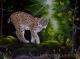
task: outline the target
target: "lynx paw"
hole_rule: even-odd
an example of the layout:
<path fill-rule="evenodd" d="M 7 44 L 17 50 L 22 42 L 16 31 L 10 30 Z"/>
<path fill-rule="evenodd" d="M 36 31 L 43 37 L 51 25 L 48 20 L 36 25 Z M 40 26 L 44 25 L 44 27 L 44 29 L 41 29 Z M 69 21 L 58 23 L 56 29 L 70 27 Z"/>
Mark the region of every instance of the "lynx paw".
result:
<path fill-rule="evenodd" d="M 40 41 L 37 41 L 36 44 L 40 44 Z"/>
<path fill-rule="evenodd" d="M 40 41 L 36 40 L 38 41 L 35 40 L 31 40 L 31 43 L 38 44 L 40 44 Z"/>
<path fill-rule="evenodd" d="M 34 41 L 32 38 L 31 43 L 35 43 L 35 39 Z"/>
<path fill-rule="evenodd" d="M 24 43 L 31 43 L 27 40 L 25 40 Z"/>

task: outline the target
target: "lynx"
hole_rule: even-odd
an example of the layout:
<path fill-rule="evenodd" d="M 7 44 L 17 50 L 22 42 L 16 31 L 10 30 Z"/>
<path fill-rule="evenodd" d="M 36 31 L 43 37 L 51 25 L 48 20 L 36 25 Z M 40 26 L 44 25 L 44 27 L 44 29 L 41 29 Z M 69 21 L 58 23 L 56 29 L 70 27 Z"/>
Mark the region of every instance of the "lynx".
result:
<path fill-rule="evenodd" d="M 30 30 L 31 34 L 31 43 L 33 43 L 40 44 L 40 40 L 38 34 L 37 33 L 41 31 L 41 30 L 46 28 L 48 23 L 48 21 L 43 19 L 44 18 L 33 17 L 33 16 L 29 14 L 24 12 L 18 11 L 19 12 L 15 12 L 12 14 L 11 15 L 9 18 L 9 23 L 11 21 L 15 27 L 16 31 L 16 35 L 21 42 L 26 43 L 30 43 L 28 39 L 27 41 L 24 35 L 25 31 L 26 30 Z"/>

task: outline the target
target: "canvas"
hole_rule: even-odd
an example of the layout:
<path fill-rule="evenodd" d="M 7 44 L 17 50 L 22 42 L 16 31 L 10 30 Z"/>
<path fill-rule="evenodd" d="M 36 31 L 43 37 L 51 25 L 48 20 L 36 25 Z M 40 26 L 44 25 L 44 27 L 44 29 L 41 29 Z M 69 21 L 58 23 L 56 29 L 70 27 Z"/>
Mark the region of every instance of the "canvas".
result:
<path fill-rule="evenodd" d="M 79 59 L 80 57 L 80 19 L 79 14 L 80 14 L 79 10 L 80 8 L 80 4 L 79 6 L 80 1 L 76 0 L 1 0 L 0 3 L 0 59 Z"/>

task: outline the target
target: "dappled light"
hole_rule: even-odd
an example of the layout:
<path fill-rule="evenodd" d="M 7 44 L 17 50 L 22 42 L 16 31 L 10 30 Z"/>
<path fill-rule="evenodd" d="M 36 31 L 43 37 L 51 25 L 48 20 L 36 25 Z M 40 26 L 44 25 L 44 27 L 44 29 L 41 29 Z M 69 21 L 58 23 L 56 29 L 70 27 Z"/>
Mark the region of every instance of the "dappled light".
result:
<path fill-rule="evenodd" d="M 35 58 L 37 59 L 41 57 L 42 59 L 47 54 L 48 57 L 46 58 L 59 59 L 66 59 L 67 57 L 71 57 L 68 59 L 75 59 L 80 57 L 76 57 L 77 54 L 80 55 L 80 23 L 79 10 L 80 8 L 78 4 L 79 4 L 78 0 L 73 1 L 71 0 L 6 0 L 4 1 L 0 1 L 1 4 L 0 9 L 0 18 L 1 16 L 0 23 L 0 58 L 3 57 L 2 59 L 6 57 L 6 56 L 10 57 L 10 56 L 15 59 L 24 58 Z M 9 19 L 13 19 L 15 19 L 15 23 L 13 24 L 12 20 L 10 21 L 12 22 L 8 23 Z M 25 23 L 23 24 L 16 24 L 21 20 L 22 23 Z M 19 12 L 17 11 L 22 12 L 22 14 L 16 13 L 14 12 Z M 13 17 L 11 18 L 10 15 L 12 15 L 13 12 Z M 19 27 L 15 27 L 19 25 L 21 27 L 17 28 Z M 30 41 L 28 42 L 30 43 L 24 43 L 26 41 L 26 42 Z M 30 22 L 25 21 L 23 20 L 27 20 Z M 27 24 L 27 25 L 24 26 L 24 24 Z M 24 42 L 24 40 L 22 39 L 26 39 L 25 40 Z M 22 40 L 23 42 L 19 41 Z M 39 39 L 41 40 L 36 40 Z M 39 33 L 38 31 L 39 29 Z M 31 26 L 28 26 L 29 25 Z M 22 31 L 19 31 L 20 30 Z M 17 34 L 19 35 L 16 35 Z M 33 39 L 35 40 L 32 40 Z"/>

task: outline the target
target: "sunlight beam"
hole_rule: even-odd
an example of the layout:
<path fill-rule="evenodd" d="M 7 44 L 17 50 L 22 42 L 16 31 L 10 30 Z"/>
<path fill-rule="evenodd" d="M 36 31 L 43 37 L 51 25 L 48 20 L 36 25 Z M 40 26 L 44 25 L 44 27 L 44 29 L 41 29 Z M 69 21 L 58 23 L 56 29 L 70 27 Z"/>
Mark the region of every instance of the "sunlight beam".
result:
<path fill-rule="evenodd" d="M 48 6 L 48 19 L 51 19 L 52 9 L 52 0 L 47 0 L 46 3 Z"/>
<path fill-rule="evenodd" d="M 57 31 L 58 29 L 58 21 L 56 20 L 52 20 L 52 16 L 51 18 L 53 12 L 55 12 L 51 9 L 55 6 L 52 5 L 52 0 L 47 0 L 46 3 L 48 6 L 48 19 L 49 19 L 54 31 Z"/>
<path fill-rule="evenodd" d="M 46 4 L 51 5 L 52 4 L 52 0 L 47 0 Z"/>

